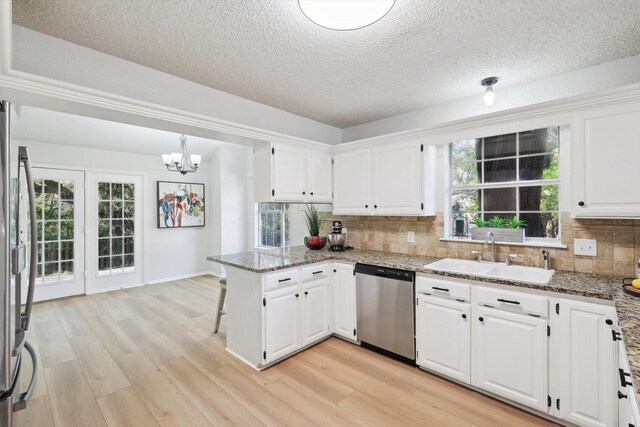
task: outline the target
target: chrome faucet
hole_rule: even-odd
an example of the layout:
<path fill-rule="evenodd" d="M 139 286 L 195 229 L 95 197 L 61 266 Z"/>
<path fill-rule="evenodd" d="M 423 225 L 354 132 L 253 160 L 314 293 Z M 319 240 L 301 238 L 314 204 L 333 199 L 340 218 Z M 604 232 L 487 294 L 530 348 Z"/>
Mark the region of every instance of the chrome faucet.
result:
<path fill-rule="evenodd" d="M 550 251 L 545 249 L 543 249 L 542 252 L 544 264 L 543 265 L 544 270 L 549 270 L 550 268 Z"/>
<path fill-rule="evenodd" d="M 496 262 L 496 251 L 495 240 L 494 236 L 492 232 L 487 232 L 486 236 L 485 237 L 485 248 L 489 246 L 488 245 L 489 238 L 491 238 L 492 250 L 491 258 L 491 262 Z"/>

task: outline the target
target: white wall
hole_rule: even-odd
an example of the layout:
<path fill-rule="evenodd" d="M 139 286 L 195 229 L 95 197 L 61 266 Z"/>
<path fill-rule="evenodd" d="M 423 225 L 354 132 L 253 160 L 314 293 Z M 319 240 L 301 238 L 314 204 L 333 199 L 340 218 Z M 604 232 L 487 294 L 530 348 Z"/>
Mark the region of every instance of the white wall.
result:
<path fill-rule="evenodd" d="M 198 172 L 184 177 L 174 172 L 170 172 L 166 170 L 159 156 L 152 156 L 118 152 L 28 141 L 13 141 L 13 143 L 27 146 L 34 166 L 50 166 L 97 171 L 120 172 L 126 174 L 146 174 L 146 185 L 143 190 L 144 228 L 146 271 L 146 283 L 156 283 L 177 278 L 197 275 L 212 270 L 205 258 L 209 253 L 210 242 L 212 237 L 214 212 L 210 207 L 220 203 L 211 199 L 216 194 L 211 192 L 211 163 L 204 160 Z M 156 184 L 158 180 L 193 182 L 205 182 L 205 227 L 174 230 L 157 229 L 156 202 Z"/>
<path fill-rule="evenodd" d="M 478 83 L 478 92 L 472 96 L 368 123 L 343 129 L 341 141 L 346 142 L 415 129 L 423 129 L 453 121 L 540 103 L 618 88 L 640 82 L 640 55 L 638 55 L 563 74 L 507 87 L 501 87 L 499 82 L 495 88 L 496 97 L 494 105 L 489 107 L 484 104 L 482 87 Z"/>
<path fill-rule="evenodd" d="M 209 245 L 209 255 L 228 254 L 242 252 L 253 247 L 254 237 L 254 221 L 253 202 L 252 151 L 251 147 L 235 146 L 226 144 L 217 148 L 216 152 L 211 160 L 210 178 L 213 197 L 210 206 L 214 205 L 212 210 L 215 215 L 213 220 L 214 228 Z M 210 263 L 209 269 L 218 274 L 224 274 L 220 265 L 216 263 Z"/>

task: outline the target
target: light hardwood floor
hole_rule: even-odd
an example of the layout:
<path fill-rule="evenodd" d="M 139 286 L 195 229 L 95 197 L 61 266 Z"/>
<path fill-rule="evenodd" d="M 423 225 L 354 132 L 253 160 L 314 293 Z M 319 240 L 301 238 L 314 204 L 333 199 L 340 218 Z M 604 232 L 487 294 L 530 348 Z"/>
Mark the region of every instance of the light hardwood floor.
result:
<path fill-rule="evenodd" d="M 314 425 L 337 426 L 524 426 L 553 425 L 547 421 L 412 367 L 397 362 L 333 337 L 263 372 L 254 371 L 224 351 L 225 318 L 218 334 L 213 334 L 214 311 L 219 292 L 217 279 L 211 275 L 197 278 L 89 296 L 84 296 L 37 304 L 28 338 L 38 351 L 41 363 L 38 386 L 26 410 L 18 413 L 18 426 L 200 426 L 217 425 L 260 426 L 298 426 Z"/>

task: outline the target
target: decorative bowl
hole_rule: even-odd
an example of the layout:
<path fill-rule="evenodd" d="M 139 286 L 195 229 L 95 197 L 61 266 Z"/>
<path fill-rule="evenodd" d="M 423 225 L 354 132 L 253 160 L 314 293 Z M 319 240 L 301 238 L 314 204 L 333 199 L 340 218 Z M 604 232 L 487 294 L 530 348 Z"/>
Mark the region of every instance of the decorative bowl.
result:
<path fill-rule="evenodd" d="M 327 238 L 326 237 L 314 236 L 308 236 L 304 238 L 304 243 L 306 247 L 312 250 L 318 250 L 324 248 L 327 242 Z"/>

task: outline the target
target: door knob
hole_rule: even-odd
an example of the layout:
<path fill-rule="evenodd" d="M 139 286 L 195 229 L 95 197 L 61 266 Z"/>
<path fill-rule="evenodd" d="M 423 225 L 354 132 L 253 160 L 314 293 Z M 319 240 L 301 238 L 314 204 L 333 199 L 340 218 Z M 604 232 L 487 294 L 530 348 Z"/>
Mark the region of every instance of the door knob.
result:
<path fill-rule="evenodd" d="M 462 318 L 465 319 L 467 318 L 467 315 L 466 314 L 462 314 Z"/>
<path fill-rule="evenodd" d="M 581 208 L 582 207 L 585 205 L 585 202 L 583 201 L 579 201 L 578 204 Z"/>
<path fill-rule="evenodd" d="M 482 322 L 483 322 L 484 318 L 483 320 L 483 317 L 479 317 L 479 321 Z"/>

